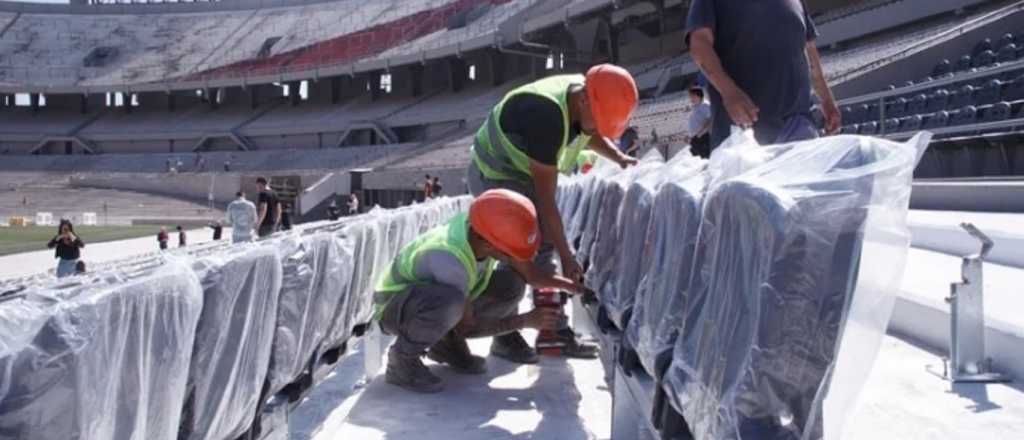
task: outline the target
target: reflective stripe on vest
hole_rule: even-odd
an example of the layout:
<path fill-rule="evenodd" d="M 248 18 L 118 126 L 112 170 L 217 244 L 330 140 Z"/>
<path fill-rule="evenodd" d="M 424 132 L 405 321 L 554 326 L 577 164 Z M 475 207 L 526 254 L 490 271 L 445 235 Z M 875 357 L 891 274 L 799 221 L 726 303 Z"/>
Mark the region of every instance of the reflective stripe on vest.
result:
<path fill-rule="evenodd" d="M 550 100 L 560 107 L 562 114 L 564 131 L 557 158 L 558 170 L 564 173 L 570 172 L 575 167 L 577 154 L 589 143 L 590 137 L 582 134 L 573 139 L 569 139 L 570 128 L 568 106 L 568 92 L 571 85 L 584 83 L 584 75 L 556 75 L 522 86 L 510 92 L 493 108 L 484 124 L 477 132 L 471 151 L 472 159 L 485 177 L 494 180 L 512 180 L 528 182 L 531 177 L 528 155 L 509 140 L 500 125 L 500 119 L 504 105 L 511 98 L 521 94 L 529 94 Z"/>
<path fill-rule="evenodd" d="M 469 300 L 474 300 L 483 293 L 490 281 L 491 275 L 498 262 L 492 259 L 485 260 L 483 274 L 478 273 L 476 258 L 469 243 L 468 236 L 469 229 L 468 214 L 462 212 L 446 224 L 433 229 L 411 242 L 402 249 L 376 287 L 375 301 L 376 305 L 375 315 L 378 319 L 393 294 L 404 291 L 414 285 L 428 284 L 431 280 L 417 279 L 415 272 L 415 265 L 420 256 L 432 251 L 442 251 L 453 255 L 462 265 L 468 275 Z"/>

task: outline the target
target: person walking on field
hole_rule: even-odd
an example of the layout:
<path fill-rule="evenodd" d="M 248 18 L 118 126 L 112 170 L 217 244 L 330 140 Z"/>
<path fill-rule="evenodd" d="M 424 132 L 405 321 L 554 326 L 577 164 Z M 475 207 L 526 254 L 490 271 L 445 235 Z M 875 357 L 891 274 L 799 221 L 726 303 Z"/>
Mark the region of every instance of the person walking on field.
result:
<path fill-rule="evenodd" d="M 511 91 L 490 111 L 471 148 L 471 162 L 467 171 L 467 180 L 471 194 L 478 196 L 489 189 L 502 188 L 512 190 L 529 198 L 535 205 L 539 215 L 543 242 L 534 263 L 550 273 L 555 271 L 553 256 L 557 252 L 564 277 L 575 281 L 582 280 L 583 270 L 570 247 L 564 233 L 563 221 L 555 204 L 555 195 L 559 173 L 570 173 L 577 165 L 577 154 L 588 148 L 624 168 L 637 163 L 637 159 L 627 156 L 613 143 L 622 136 L 637 105 L 638 93 L 634 79 L 624 68 L 610 64 L 593 66 L 585 75 L 555 75 L 520 87 Z M 565 356 L 593 358 L 597 356 L 597 346 L 578 341 L 564 316 L 558 333 L 565 348 L 561 351 Z M 517 347 L 527 346 L 517 331 L 502 337 L 501 342 Z"/>
<path fill-rule="evenodd" d="M 58 234 L 48 242 L 47 247 L 55 250 L 55 256 L 58 260 L 58 264 L 56 270 L 56 277 L 61 278 L 75 274 L 78 261 L 80 257 L 80 249 L 85 246 L 84 242 L 75 234 L 72 223 L 67 220 L 61 220 L 58 229 Z"/>
<path fill-rule="evenodd" d="M 472 354 L 466 342 L 467 338 L 493 337 L 490 354 L 520 363 L 538 363 L 537 353 L 499 342 L 502 337 L 524 328 L 553 329 L 559 323 L 560 311 L 543 306 L 525 314 L 517 314 L 527 283 L 538 288 L 550 288 L 579 293 L 584 289 L 580 284 L 538 267 L 531 262 L 541 244 L 536 210 L 529 198 L 508 190 L 498 189 L 484 192 L 472 202 L 468 213 L 459 214 L 447 223 L 424 233 L 401 250 L 375 288 L 375 319 L 385 333 L 396 336 L 398 340 L 390 347 L 385 377 L 387 382 L 415 392 L 437 392 L 443 388 L 442 381 L 425 366 L 421 359 L 423 355 L 462 374 L 481 374 L 486 372 L 486 359 Z"/>

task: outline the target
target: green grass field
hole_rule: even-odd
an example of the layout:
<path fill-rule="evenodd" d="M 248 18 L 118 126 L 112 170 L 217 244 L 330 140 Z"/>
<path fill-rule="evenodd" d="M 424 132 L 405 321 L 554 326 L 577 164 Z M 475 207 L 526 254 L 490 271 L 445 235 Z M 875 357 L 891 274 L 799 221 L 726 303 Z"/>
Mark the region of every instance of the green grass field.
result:
<path fill-rule="evenodd" d="M 31 226 L 27 227 L 0 227 L 0 256 L 46 249 L 47 242 L 55 236 L 57 230 L 55 226 Z M 135 238 L 150 235 L 155 235 L 159 230 L 159 226 L 146 225 L 142 226 L 76 226 L 75 231 L 86 244 L 126 239 Z"/>

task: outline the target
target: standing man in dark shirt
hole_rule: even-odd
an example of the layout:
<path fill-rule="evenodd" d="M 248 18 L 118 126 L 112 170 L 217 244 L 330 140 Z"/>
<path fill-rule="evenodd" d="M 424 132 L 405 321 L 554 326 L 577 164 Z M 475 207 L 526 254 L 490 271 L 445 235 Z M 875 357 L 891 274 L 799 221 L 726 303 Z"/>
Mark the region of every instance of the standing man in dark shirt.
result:
<path fill-rule="evenodd" d="M 436 198 L 440 196 L 442 192 L 443 188 L 442 184 L 441 184 L 438 176 L 433 176 L 431 184 L 431 191 L 432 197 Z"/>
<path fill-rule="evenodd" d="M 834 133 L 841 125 L 840 113 L 822 72 L 819 55 L 814 42 L 818 33 L 801 0 L 695 0 L 691 3 L 686 26 L 686 39 L 692 55 L 711 85 L 708 89 L 712 112 L 711 149 L 717 147 L 731 133 L 731 125 L 753 128 L 756 139 L 762 144 L 773 144 L 817 137 L 817 130 L 810 115 L 812 85 L 821 102 L 826 133 Z"/>
<path fill-rule="evenodd" d="M 554 201 L 559 172 L 570 172 L 576 165 L 577 157 L 583 149 L 588 148 L 625 168 L 637 161 L 619 151 L 614 142 L 622 136 L 637 105 L 638 93 L 634 79 L 624 68 L 609 64 L 602 64 L 591 68 L 585 75 L 558 75 L 545 78 L 510 91 L 490 112 L 487 119 L 477 133 L 471 152 L 472 161 L 468 169 L 467 182 L 473 195 L 478 196 L 489 189 L 504 188 L 525 195 L 536 205 L 541 229 L 542 245 L 534 263 L 544 270 L 554 273 L 554 252 L 560 257 L 563 275 L 570 280 L 582 280 L 583 271 L 566 239 L 562 220 Z M 535 362 L 537 355 L 517 331 L 493 339 L 492 352 L 515 362 Z M 598 354 L 596 346 L 579 342 L 564 317 L 558 333 L 566 356 L 594 357 Z"/>
<path fill-rule="evenodd" d="M 186 237 L 186 233 L 181 225 L 179 225 L 175 227 L 178 232 L 179 243 L 179 247 L 185 247 L 187 243 Z"/>
<path fill-rule="evenodd" d="M 217 241 L 222 238 L 223 226 L 220 221 L 214 221 L 209 224 L 209 226 L 213 231 L 213 241 Z"/>
<path fill-rule="evenodd" d="M 280 203 L 276 195 L 269 186 L 267 179 L 263 177 L 258 177 L 257 184 L 259 191 L 257 204 L 258 214 L 258 234 L 261 238 L 272 234 L 277 231 L 280 224 L 282 211 Z"/>

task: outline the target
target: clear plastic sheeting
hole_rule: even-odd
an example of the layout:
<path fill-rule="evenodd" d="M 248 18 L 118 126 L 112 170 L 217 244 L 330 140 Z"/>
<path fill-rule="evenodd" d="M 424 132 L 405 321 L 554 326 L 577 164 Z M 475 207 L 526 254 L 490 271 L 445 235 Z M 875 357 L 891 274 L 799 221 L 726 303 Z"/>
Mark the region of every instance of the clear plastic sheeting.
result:
<path fill-rule="evenodd" d="M 903 144 L 868 137 L 840 136 L 773 147 L 777 154 L 732 176 L 715 180 L 704 205 L 693 270 L 683 307 L 684 322 L 664 381 L 669 401 L 686 419 L 695 437 L 703 439 L 809 439 L 836 438 L 876 355 L 898 289 L 909 242 L 906 220 L 913 170 L 931 135 L 922 134 Z"/>
<path fill-rule="evenodd" d="M 281 258 L 274 248 L 250 244 L 196 260 L 192 265 L 204 289 L 204 304 L 197 328 L 191 365 L 189 369 L 188 393 L 182 418 L 180 439 L 220 440 L 238 438 L 252 424 L 267 375 L 275 329 L 282 278 Z"/>
<path fill-rule="evenodd" d="M 31 287 L 22 294 L 0 300 L 0 438 L 43 440 L 172 440 L 177 438 L 197 323 L 203 306 L 203 293 L 198 279 L 187 266 L 177 263 L 162 263 L 131 273 L 109 273 L 102 277 L 76 277 L 42 287 Z"/>
<path fill-rule="evenodd" d="M 307 236 L 289 236 L 269 244 L 282 254 L 282 280 L 275 333 L 269 373 L 270 390 L 275 393 L 301 375 L 311 363 L 312 358 L 334 325 L 338 310 L 343 308 L 343 300 L 352 276 L 351 267 L 342 263 L 348 260 L 342 241 L 327 233 L 317 233 Z"/>

